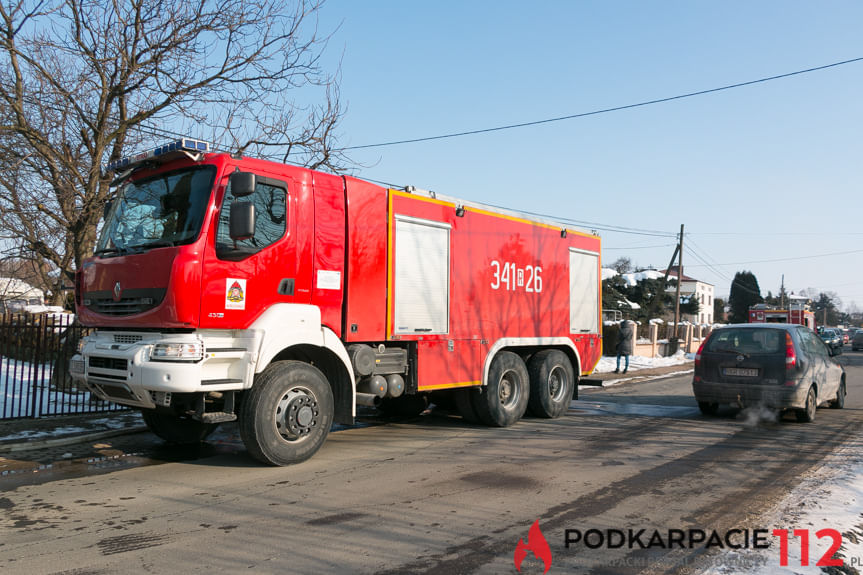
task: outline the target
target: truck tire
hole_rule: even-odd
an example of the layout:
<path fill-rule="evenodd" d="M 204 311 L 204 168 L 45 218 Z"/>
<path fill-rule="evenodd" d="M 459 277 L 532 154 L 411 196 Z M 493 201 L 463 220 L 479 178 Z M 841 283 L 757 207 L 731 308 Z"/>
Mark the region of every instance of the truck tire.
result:
<path fill-rule="evenodd" d="M 530 387 L 528 406 L 529 411 L 535 416 L 543 418 L 557 418 L 564 414 L 569 407 L 575 383 L 574 371 L 570 361 L 566 354 L 558 350 L 544 350 L 535 354 L 529 361 L 528 368 Z"/>
<path fill-rule="evenodd" d="M 478 393 L 471 396 L 474 408 L 479 419 L 488 426 L 505 427 L 513 424 L 520 420 L 527 408 L 530 390 L 529 377 L 526 366 L 521 358 L 515 353 L 504 351 L 498 353 L 492 361 L 489 371 L 487 385 Z"/>
<path fill-rule="evenodd" d="M 333 422 L 334 404 L 332 389 L 322 372 L 313 366 L 299 361 L 279 361 L 271 364 L 258 375 L 253 386 L 245 395 L 240 408 L 239 425 L 240 435 L 250 455 L 261 462 L 275 466 L 283 466 L 301 462 L 313 456 L 325 441 Z"/>
<path fill-rule="evenodd" d="M 183 445 L 199 443 L 207 437 L 218 427 L 217 423 L 205 423 L 190 418 L 169 413 L 160 412 L 153 409 L 142 409 L 142 417 L 149 430 L 157 436 L 169 443 Z"/>

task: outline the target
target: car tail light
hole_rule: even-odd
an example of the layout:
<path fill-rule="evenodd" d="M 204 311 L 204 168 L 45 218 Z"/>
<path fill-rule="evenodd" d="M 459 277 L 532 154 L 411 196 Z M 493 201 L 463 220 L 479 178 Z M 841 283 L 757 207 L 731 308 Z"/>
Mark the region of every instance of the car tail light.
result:
<path fill-rule="evenodd" d="M 785 343 L 786 351 L 785 356 L 786 354 L 785 364 L 786 362 L 786 368 L 795 368 L 797 365 L 797 357 L 792 338 L 790 333 L 786 332 L 786 339 Z"/>
<path fill-rule="evenodd" d="M 701 355 L 704 347 L 706 343 L 706 339 L 699 347 L 695 355 L 694 360 L 694 364 L 695 368 L 700 367 L 701 359 Z"/>

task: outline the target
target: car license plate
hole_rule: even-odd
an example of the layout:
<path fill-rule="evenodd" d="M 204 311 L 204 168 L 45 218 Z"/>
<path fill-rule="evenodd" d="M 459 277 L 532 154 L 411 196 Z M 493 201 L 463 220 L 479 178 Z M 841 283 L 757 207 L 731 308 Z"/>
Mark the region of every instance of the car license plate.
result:
<path fill-rule="evenodd" d="M 725 368 L 723 371 L 724 375 L 728 376 L 751 377 L 758 377 L 758 369 L 752 368 Z"/>

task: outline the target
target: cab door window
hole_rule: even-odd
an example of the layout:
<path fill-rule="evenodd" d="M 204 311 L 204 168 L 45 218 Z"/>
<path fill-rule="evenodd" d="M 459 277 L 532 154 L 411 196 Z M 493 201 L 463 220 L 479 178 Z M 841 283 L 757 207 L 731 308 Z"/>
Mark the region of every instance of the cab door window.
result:
<path fill-rule="evenodd" d="M 231 192 L 230 183 L 225 193 L 220 210 L 216 241 L 216 251 L 219 258 L 229 260 L 240 260 L 258 252 L 282 238 L 287 230 L 287 184 L 278 180 L 257 176 L 254 194 L 244 198 L 235 198 Z M 230 213 L 232 205 L 236 201 L 253 203 L 255 207 L 255 223 L 254 234 L 250 239 L 234 240 L 230 238 Z"/>

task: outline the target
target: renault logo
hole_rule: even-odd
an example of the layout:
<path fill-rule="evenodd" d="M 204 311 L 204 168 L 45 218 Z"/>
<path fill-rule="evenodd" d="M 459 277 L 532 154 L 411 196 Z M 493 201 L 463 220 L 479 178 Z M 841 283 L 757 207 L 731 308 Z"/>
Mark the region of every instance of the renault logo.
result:
<path fill-rule="evenodd" d="M 113 299 L 118 302 L 121 300 L 122 290 L 120 282 L 119 281 L 115 283 L 113 290 Z"/>

